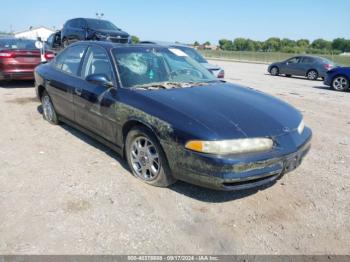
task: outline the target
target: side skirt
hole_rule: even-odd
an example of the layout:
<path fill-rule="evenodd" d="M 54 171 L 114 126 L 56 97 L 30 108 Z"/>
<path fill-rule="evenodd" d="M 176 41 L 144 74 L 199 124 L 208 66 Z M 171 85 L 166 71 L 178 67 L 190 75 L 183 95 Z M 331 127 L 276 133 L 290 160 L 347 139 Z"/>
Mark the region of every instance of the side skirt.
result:
<path fill-rule="evenodd" d="M 100 143 L 108 147 L 117 153 L 122 157 L 123 157 L 123 148 L 119 146 L 108 141 L 99 135 L 93 132 L 92 132 L 85 128 L 61 116 L 59 116 L 59 120 L 68 125 L 82 132 L 87 135 L 96 140 Z"/>

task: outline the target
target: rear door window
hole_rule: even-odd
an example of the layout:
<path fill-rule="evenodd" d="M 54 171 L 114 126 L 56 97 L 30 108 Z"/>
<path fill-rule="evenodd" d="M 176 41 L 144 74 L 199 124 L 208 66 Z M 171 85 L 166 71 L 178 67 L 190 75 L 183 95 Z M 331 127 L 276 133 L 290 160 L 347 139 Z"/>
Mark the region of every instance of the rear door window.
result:
<path fill-rule="evenodd" d="M 305 57 L 302 59 L 302 63 L 305 64 L 310 64 L 314 63 L 314 59 L 309 57 Z"/>
<path fill-rule="evenodd" d="M 77 45 L 75 46 L 69 47 L 56 57 L 54 64 L 55 67 L 60 70 L 68 74 L 76 76 L 79 76 L 79 71 L 81 62 L 87 47 L 84 45 Z"/>

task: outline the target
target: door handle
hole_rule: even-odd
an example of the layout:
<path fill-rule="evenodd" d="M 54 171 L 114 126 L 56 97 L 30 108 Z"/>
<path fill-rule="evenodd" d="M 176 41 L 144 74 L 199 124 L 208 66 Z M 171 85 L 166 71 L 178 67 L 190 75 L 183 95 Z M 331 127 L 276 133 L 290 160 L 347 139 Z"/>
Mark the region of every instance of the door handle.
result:
<path fill-rule="evenodd" d="M 75 88 L 75 93 L 80 96 L 82 93 L 82 89 L 80 88 Z"/>

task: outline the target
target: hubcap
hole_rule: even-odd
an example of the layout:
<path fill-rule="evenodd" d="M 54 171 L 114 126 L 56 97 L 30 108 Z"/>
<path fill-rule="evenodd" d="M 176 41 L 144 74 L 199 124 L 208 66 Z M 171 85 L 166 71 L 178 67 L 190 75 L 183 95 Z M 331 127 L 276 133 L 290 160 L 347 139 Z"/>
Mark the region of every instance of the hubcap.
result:
<path fill-rule="evenodd" d="M 277 68 L 273 67 L 275 68 L 271 68 L 273 69 L 271 71 L 272 75 L 277 75 Z"/>
<path fill-rule="evenodd" d="M 53 119 L 53 108 L 49 97 L 47 95 L 45 96 L 44 97 L 42 103 L 44 115 L 47 120 L 52 121 Z"/>
<path fill-rule="evenodd" d="M 346 79 L 343 77 L 338 77 L 334 79 L 333 84 L 334 89 L 339 90 L 343 90 L 347 87 L 348 83 L 347 79 Z"/>
<path fill-rule="evenodd" d="M 133 170 L 137 175 L 139 177 L 144 180 L 149 181 L 154 180 L 158 175 L 160 171 L 161 165 L 159 155 L 156 148 L 153 144 L 148 138 L 142 136 L 138 137 L 131 143 L 130 158 Z"/>
<path fill-rule="evenodd" d="M 308 74 L 308 78 L 311 79 L 315 79 L 317 74 L 316 73 L 315 71 L 310 71 Z"/>

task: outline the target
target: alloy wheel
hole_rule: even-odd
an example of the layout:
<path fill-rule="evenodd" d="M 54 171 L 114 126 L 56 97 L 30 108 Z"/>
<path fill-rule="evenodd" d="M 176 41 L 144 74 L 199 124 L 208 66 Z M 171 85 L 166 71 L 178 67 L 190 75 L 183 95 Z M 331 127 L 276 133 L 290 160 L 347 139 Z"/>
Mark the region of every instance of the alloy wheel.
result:
<path fill-rule="evenodd" d="M 271 70 L 271 74 L 274 76 L 277 76 L 278 74 L 278 68 L 277 67 L 273 67 Z"/>
<path fill-rule="evenodd" d="M 147 138 L 143 136 L 140 136 L 135 138 L 131 144 L 130 153 L 130 157 L 132 168 L 136 175 L 140 178 L 147 181 L 151 181 L 157 178 L 160 172 L 161 168 L 161 164 L 159 154 L 154 144 Z"/>
<path fill-rule="evenodd" d="M 312 80 L 316 80 L 318 77 L 318 75 L 316 71 L 312 70 L 308 72 L 307 77 L 308 79 Z"/>
<path fill-rule="evenodd" d="M 48 95 L 45 95 L 42 100 L 42 104 L 44 116 L 48 121 L 52 122 L 54 118 L 54 110 L 50 99 Z"/>
<path fill-rule="evenodd" d="M 339 76 L 340 77 L 336 77 L 333 81 L 333 84 L 332 85 L 335 90 L 339 91 L 343 91 L 347 89 L 348 88 L 348 84 L 349 84 L 347 79 L 345 77 Z"/>

